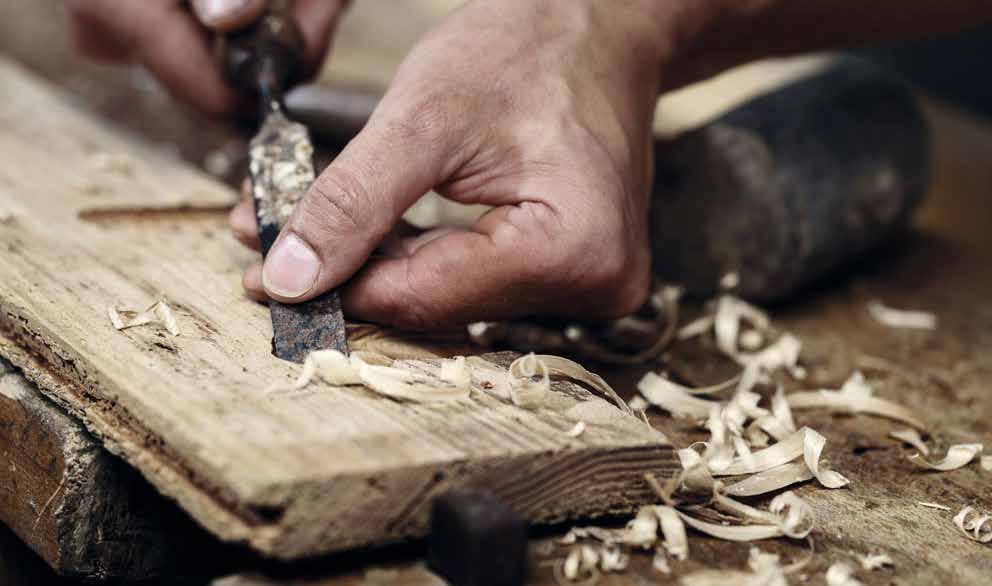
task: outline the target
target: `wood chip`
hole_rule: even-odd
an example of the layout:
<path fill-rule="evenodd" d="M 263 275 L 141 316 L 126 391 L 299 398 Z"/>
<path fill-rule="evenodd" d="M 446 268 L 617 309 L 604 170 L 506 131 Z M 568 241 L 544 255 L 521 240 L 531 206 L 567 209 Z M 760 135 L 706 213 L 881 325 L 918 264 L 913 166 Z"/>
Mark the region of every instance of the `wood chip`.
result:
<path fill-rule="evenodd" d="M 950 507 L 936 503 L 926 502 L 917 502 L 918 505 L 929 508 L 946 511 L 953 511 Z"/>
<path fill-rule="evenodd" d="M 937 326 L 937 317 L 930 312 L 902 310 L 892 308 L 885 305 L 879 300 L 868 301 L 867 309 L 871 317 L 880 324 L 893 328 L 935 330 Z"/>
<path fill-rule="evenodd" d="M 115 329 L 120 330 L 147 325 L 154 325 L 164 329 L 174 336 L 180 335 L 180 329 L 172 311 L 168 304 L 163 300 L 159 300 L 141 312 L 137 311 L 121 309 L 114 305 L 108 308 L 107 313 L 112 325 Z"/>

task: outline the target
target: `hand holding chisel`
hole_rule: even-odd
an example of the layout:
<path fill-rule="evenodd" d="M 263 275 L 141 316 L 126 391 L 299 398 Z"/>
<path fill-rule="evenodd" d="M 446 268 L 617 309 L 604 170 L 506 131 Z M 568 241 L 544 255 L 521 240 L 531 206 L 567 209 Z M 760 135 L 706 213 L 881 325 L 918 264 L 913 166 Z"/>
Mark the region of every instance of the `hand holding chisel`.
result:
<path fill-rule="evenodd" d="M 288 1 L 273 1 L 268 11 L 251 27 L 219 38 L 218 53 L 226 76 L 241 89 L 250 92 L 259 104 L 262 126 L 250 144 L 250 177 L 261 250 L 264 259 L 295 207 L 314 181 L 313 148 L 306 128 L 288 119 L 284 113 L 283 96 L 286 89 L 301 73 L 303 40 L 288 11 Z M 311 351 L 330 348 L 348 353 L 345 326 L 338 293 L 333 289 L 315 298 L 293 305 L 270 301 L 273 327 L 273 354 L 284 359 L 301 363 Z"/>

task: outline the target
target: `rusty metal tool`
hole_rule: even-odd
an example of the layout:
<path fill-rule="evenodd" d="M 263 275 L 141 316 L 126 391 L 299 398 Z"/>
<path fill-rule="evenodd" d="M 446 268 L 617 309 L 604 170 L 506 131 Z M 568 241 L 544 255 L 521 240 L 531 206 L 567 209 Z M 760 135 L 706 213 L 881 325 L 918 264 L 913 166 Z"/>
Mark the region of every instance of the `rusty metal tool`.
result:
<path fill-rule="evenodd" d="M 250 175 L 262 254 L 264 258 L 296 205 L 314 180 L 313 147 L 306 127 L 289 119 L 284 112 L 283 95 L 290 84 L 299 79 L 302 62 L 302 38 L 289 13 L 289 1 L 279 0 L 270 3 L 269 11 L 248 28 L 218 38 L 218 53 L 224 73 L 232 83 L 259 100 L 261 127 L 250 143 Z M 270 307 L 273 329 L 273 355 L 286 360 L 302 362 L 311 351 L 330 348 L 348 353 L 345 325 L 338 293 L 332 290 L 314 299 L 298 304 L 285 304 L 271 300 Z"/>

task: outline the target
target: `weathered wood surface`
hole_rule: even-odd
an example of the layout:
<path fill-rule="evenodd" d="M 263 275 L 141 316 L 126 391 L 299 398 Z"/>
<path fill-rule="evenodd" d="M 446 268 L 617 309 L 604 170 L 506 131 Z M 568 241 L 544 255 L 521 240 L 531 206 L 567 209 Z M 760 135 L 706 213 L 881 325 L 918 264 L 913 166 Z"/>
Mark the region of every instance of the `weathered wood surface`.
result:
<path fill-rule="evenodd" d="M 524 410 L 485 394 L 471 401 L 435 406 L 402 404 L 352 388 L 314 387 L 298 393 L 266 394 L 272 382 L 293 378 L 296 368 L 269 355 L 270 326 L 265 308 L 243 297 L 237 275 L 251 257 L 224 232 L 222 208 L 232 202 L 233 193 L 184 167 L 126 141 L 60 101 L 55 92 L 9 62 L 1 64 L 0 81 L 7 96 L 0 106 L 0 206 L 9 216 L 0 232 L 0 328 L 9 340 L 0 350 L 46 392 L 84 421 L 91 430 L 214 533 L 227 540 L 244 540 L 272 556 L 296 557 L 423 533 L 430 496 L 461 483 L 488 484 L 533 520 L 554 521 L 582 514 L 626 511 L 647 496 L 641 473 L 672 466 L 671 450 L 659 448 L 659 435 L 631 416 L 593 425 L 577 440 L 563 433 L 574 423 L 558 412 Z M 163 296 L 176 311 L 182 335 L 175 337 L 151 327 L 116 332 L 105 313 L 114 302 L 139 309 Z"/>
<path fill-rule="evenodd" d="M 18 372 L 0 359 L 0 519 L 61 575 L 78 578 L 137 580 L 192 571 L 206 559 L 202 554 L 221 553 L 207 533 L 193 523 L 181 509 L 158 494 L 134 469 L 111 455 L 76 420 L 44 396 Z"/>

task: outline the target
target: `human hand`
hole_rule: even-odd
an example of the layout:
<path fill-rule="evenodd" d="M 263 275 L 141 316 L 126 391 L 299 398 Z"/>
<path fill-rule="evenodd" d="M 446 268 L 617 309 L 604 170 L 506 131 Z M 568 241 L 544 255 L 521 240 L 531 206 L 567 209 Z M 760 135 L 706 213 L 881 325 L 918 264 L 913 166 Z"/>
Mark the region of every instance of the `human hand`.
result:
<path fill-rule="evenodd" d="M 80 51 L 95 59 L 107 62 L 138 61 L 154 73 L 174 95 L 210 113 L 219 114 L 231 112 L 237 105 L 237 93 L 224 81 L 212 55 L 210 39 L 212 33 L 231 31 L 251 23 L 265 10 L 269 0 L 191 0 L 192 12 L 186 9 L 181 0 L 67 0 L 76 44 Z M 329 44 L 332 30 L 348 0 L 296 0 L 293 11 L 305 42 L 306 68 L 309 73 L 315 72 L 323 60 Z"/>
<path fill-rule="evenodd" d="M 648 190 L 651 183 L 651 123 L 662 70 L 683 17 L 671 3 L 651 0 L 617 3 L 592 0 L 509 0 L 501 2 L 469 2 L 423 39 L 402 64 L 391 86 L 365 128 L 321 175 L 298 206 L 262 265 L 249 268 L 242 282 L 253 297 L 299 303 L 343 283 L 342 300 L 348 317 L 417 329 L 427 329 L 482 319 L 503 319 L 535 314 L 588 318 L 613 318 L 635 311 L 648 296 L 651 281 L 647 224 Z M 394 231 L 404 211 L 431 188 L 454 201 L 494 206 L 470 228 L 441 228 L 407 236 Z M 258 246 L 250 199 L 231 212 L 232 227 L 241 241 Z M 384 255 L 368 258 L 389 235 Z"/>

